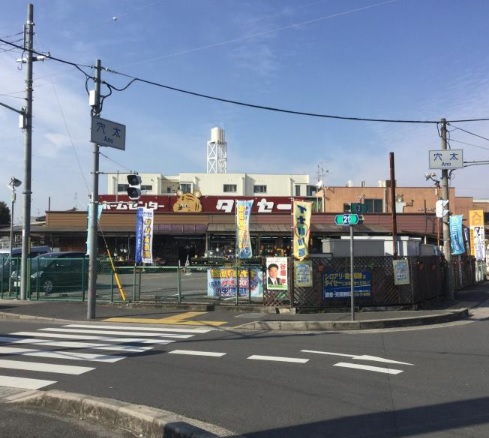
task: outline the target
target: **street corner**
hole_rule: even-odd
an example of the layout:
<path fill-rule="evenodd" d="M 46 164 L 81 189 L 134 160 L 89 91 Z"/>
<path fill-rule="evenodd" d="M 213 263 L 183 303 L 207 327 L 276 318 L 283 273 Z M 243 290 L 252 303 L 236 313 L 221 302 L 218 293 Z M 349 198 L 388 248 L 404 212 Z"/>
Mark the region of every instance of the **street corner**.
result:
<path fill-rule="evenodd" d="M 150 324 L 173 325 L 202 326 L 218 327 L 229 323 L 226 321 L 208 320 L 209 312 L 198 312 L 195 311 L 191 312 L 184 312 L 161 318 L 156 318 L 136 316 L 118 317 L 112 317 L 104 319 L 104 322 L 130 323 L 139 324 Z"/>

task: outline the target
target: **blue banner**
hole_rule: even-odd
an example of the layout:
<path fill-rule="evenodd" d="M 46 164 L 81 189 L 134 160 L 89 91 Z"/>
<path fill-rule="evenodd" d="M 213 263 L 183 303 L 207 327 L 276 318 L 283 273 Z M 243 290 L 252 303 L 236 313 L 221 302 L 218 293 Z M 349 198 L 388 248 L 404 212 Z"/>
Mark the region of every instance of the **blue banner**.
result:
<path fill-rule="evenodd" d="M 92 214 L 92 213 L 94 209 L 94 205 L 95 204 L 91 203 L 88 206 L 88 218 L 87 229 L 86 254 L 89 255 L 90 253 L 90 246 L 92 230 L 91 228 Z M 100 218 L 102 213 L 103 207 L 101 204 L 98 204 L 97 225 L 97 229 L 98 227 L 98 223 L 100 222 Z"/>
<path fill-rule="evenodd" d="M 142 207 L 137 208 L 136 217 L 135 250 L 135 260 L 134 258 L 135 263 L 142 263 L 142 257 L 143 235 L 143 214 L 144 208 Z"/>
<path fill-rule="evenodd" d="M 451 215 L 449 221 L 450 234 L 451 242 L 451 253 L 454 255 L 459 255 L 464 253 L 465 251 L 462 226 L 462 221 L 463 215 Z"/>

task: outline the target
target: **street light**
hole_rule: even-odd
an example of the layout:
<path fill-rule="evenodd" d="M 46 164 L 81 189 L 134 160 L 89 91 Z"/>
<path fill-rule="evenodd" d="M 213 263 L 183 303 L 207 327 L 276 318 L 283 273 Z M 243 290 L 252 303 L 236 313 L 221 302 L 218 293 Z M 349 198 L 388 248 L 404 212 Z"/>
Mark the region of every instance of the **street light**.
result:
<path fill-rule="evenodd" d="M 11 292 L 12 280 L 11 278 L 12 274 L 12 252 L 14 244 L 14 207 L 16 199 L 16 188 L 21 185 L 21 181 L 14 177 L 11 177 L 8 187 L 12 190 L 11 212 L 10 229 L 10 251 L 9 274 L 9 292 Z"/>

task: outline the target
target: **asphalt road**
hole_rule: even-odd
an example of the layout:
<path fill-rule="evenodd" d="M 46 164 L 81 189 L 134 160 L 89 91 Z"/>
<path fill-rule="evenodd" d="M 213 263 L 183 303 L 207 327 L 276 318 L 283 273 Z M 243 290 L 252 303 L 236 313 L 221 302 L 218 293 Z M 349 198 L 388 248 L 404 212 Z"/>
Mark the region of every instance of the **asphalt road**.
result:
<path fill-rule="evenodd" d="M 257 332 L 240 333 L 221 329 L 206 332 L 176 332 L 177 327 L 159 327 L 168 330 L 154 338 L 175 341 L 170 343 L 151 344 L 151 349 L 134 353 L 108 352 L 103 354 L 122 358 L 112 362 L 75 362 L 94 369 L 79 375 L 63 375 L 46 372 L 35 377 L 55 381 L 46 388 L 87 394 L 151 406 L 209 422 L 247 436 L 256 438 L 341 436 L 346 437 L 388 437 L 405 436 L 428 437 L 486 437 L 489 433 L 489 357 L 487 343 L 489 332 L 488 315 L 480 315 L 481 320 L 390 331 L 343 333 L 287 333 Z M 31 323 L 23 321 L 0 321 L 0 333 L 20 339 L 35 336 L 31 333 L 68 335 L 67 330 L 87 330 L 92 333 L 94 329 L 68 328 L 56 323 Z M 43 362 L 70 365 L 74 362 L 62 356 L 41 358 Z M 80 352 L 86 349 L 44 345 L 38 348 L 68 352 Z M 34 371 L 0 370 L 0 374 L 34 377 Z M 11 352 L 8 359 L 37 362 L 41 359 L 35 356 L 20 356 Z M 109 331 L 113 337 L 123 337 L 125 329 L 115 327 Z M 139 326 L 132 326 L 132 331 L 141 330 Z M 87 336 L 84 331 L 74 337 Z M 123 345 L 133 344 L 126 339 Z"/>

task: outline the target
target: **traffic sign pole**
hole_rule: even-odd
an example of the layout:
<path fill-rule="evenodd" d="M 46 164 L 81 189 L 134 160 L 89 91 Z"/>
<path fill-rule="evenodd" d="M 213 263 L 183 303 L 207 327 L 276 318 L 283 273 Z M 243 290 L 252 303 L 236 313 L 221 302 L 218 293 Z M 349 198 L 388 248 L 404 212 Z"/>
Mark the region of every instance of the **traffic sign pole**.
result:
<path fill-rule="evenodd" d="M 354 321 L 355 319 L 355 308 L 354 285 L 354 239 L 353 226 L 350 226 L 350 273 L 351 289 L 350 287 L 351 293 L 351 320 Z"/>

